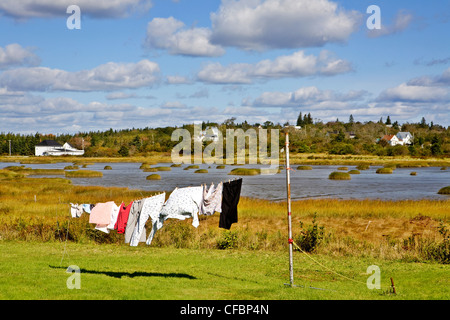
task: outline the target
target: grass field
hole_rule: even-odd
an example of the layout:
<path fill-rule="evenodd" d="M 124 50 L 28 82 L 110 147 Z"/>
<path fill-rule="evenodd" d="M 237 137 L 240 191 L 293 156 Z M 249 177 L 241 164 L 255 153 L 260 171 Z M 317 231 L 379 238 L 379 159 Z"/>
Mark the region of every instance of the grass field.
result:
<path fill-rule="evenodd" d="M 239 221 L 229 230 L 218 229 L 219 214 L 200 218 L 200 227 L 191 227 L 191 221 L 169 221 L 156 234 L 150 247 L 143 244 L 133 248 L 123 242 L 123 236 L 113 232 L 107 235 L 95 230 L 84 213 L 81 218 L 70 218 L 69 203 L 125 202 L 150 196 L 156 192 L 120 188 L 86 187 L 73 185 L 64 178 L 30 178 L 19 170 L 0 170 L 0 299 L 224 299 L 296 299 L 369 299 L 450 299 L 450 230 L 450 199 L 441 201 L 425 200 L 410 201 L 350 200 L 318 199 L 292 202 L 294 240 L 299 244 L 305 234 L 311 236 L 314 225 L 324 232 L 311 253 L 294 252 L 294 268 L 295 288 L 288 288 L 283 284 L 289 282 L 287 242 L 287 216 L 285 203 L 246 198 L 241 198 L 239 205 Z M 65 271 L 70 264 L 81 268 L 81 290 L 69 290 L 65 282 L 70 275 Z M 366 271 L 370 265 L 377 265 L 381 271 L 381 290 L 368 290 L 366 283 L 369 276 Z M 391 276 L 395 281 L 397 294 L 391 294 L 389 285 Z"/>
<path fill-rule="evenodd" d="M 364 258 L 346 257 L 333 258 L 325 255 L 314 256 L 322 265 L 333 270 L 324 269 L 305 256 L 297 252 L 294 257 L 294 289 L 284 285 L 289 282 L 288 267 L 288 254 L 286 250 L 277 252 L 238 250 L 199 250 L 186 249 L 120 246 L 111 244 L 96 245 L 59 242 L 45 243 L 14 241 L 2 241 L 0 245 L 0 299 L 100 299 L 116 299 L 211 300 L 308 300 L 312 299 L 329 300 L 381 300 L 450 299 L 450 289 L 449 266 L 429 263 L 411 263 Z M 366 283 L 368 278 L 367 267 L 374 264 L 380 267 L 381 273 L 381 289 L 368 290 Z M 65 272 L 68 266 L 77 266 L 80 270 L 80 289 L 68 289 L 67 280 L 73 274 Z M 390 277 L 395 281 L 396 294 L 391 293 Z"/>

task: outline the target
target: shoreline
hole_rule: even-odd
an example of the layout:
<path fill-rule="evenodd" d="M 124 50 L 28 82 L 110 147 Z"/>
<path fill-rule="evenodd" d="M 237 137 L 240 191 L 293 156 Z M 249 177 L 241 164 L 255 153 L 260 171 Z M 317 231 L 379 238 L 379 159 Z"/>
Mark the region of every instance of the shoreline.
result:
<path fill-rule="evenodd" d="M 299 154 L 291 153 L 290 158 L 290 165 L 297 165 L 303 164 L 308 165 L 355 165 L 362 164 L 375 165 L 398 164 L 405 167 L 419 167 L 423 166 L 436 167 L 450 166 L 450 158 L 438 158 L 430 157 L 426 158 L 400 157 L 379 157 L 371 155 L 359 155 L 345 156 L 322 154 Z M 121 163 L 125 162 L 134 163 L 173 163 L 171 157 L 170 153 L 157 153 L 146 156 L 120 157 L 91 157 L 69 156 L 0 156 L 0 162 L 11 162 L 27 164 L 38 164 L 67 162 L 80 163 L 87 163 L 91 162 L 98 163 Z M 284 158 L 279 158 L 279 164 L 284 164 Z M 233 165 L 238 165 L 235 160 Z M 191 163 L 195 162 L 193 157 Z M 248 156 L 247 158 L 243 160 L 248 160 Z"/>

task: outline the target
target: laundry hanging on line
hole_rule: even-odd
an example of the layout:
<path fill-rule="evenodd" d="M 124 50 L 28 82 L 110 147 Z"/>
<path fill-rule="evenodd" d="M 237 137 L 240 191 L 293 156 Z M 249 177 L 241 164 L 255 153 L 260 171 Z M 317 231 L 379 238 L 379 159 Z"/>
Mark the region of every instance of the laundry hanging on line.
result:
<path fill-rule="evenodd" d="M 199 225 L 199 215 L 210 216 L 216 212 L 220 213 L 219 228 L 230 229 L 232 224 L 238 222 L 238 216 L 237 206 L 239 202 L 242 183 L 242 177 L 228 182 L 221 182 L 215 187 L 213 183 L 208 189 L 206 185 L 178 188 L 174 189 L 167 200 L 165 200 L 166 192 L 146 198 L 132 201 L 127 205 L 122 202 L 118 207 L 113 201 L 94 204 L 76 204 L 70 203 L 70 210 L 72 218 L 80 218 L 83 212 L 90 214 L 89 223 L 95 224 L 95 229 L 107 233 L 113 230 L 125 235 L 125 242 L 136 247 L 140 241 L 150 245 L 156 232 L 162 228 L 164 223 L 168 219 L 184 220 L 192 217 L 192 224 L 196 229 Z M 146 241 L 146 230 L 145 226 L 148 220 L 152 221 L 149 235 Z"/>

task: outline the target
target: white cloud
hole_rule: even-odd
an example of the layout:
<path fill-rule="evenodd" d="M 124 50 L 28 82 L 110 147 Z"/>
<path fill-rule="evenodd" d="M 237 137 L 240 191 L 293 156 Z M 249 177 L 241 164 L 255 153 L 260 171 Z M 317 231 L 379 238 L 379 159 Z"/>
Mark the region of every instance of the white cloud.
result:
<path fill-rule="evenodd" d="M 432 103 L 437 102 L 450 102 L 450 67 L 449 69 L 444 70 L 442 74 L 437 76 L 423 76 L 412 79 L 395 87 L 386 89 L 378 96 L 377 101 L 396 101 L 413 103 L 414 102 L 428 102 Z"/>
<path fill-rule="evenodd" d="M 2 0 L 0 3 L 0 14 L 18 19 L 35 18 L 62 17 L 68 17 L 66 11 L 68 6 L 73 5 L 79 5 L 82 15 L 86 14 L 89 16 L 103 18 L 123 18 L 128 16 L 133 12 L 147 12 L 152 6 L 151 0 L 98 0 L 94 1 L 88 0 L 27 0 Z"/>
<path fill-rule="evenodd" d="M 366 91 L 350 91 L 346 93 L 341 93 L 330 90 L 321 90 L 314 86 L 309 87 L 303 87 L 291 92 L 264 92 L 249 105 L 256 107 L 273 107 L 277 108 L 282 107 L 299 107 L 297 106 L 307 107 L 313 109 L 322 109 L 326 108 L 335 109 L 339 109 L 348 104 L 351 103 L 364 100 L 368 94 Z"/>
<path fill-rule="evenodd" d="M 286 48 L 319 47 L 331 42 L 336 43 L 345 42 L 362 21 L 362 14 L 355 11 L 343 11 L 336 3 L 325 0 L 265 0 L 222 0 L 222 4 L 217 12 L 211 14 L 212 28 L 212 43 L 224 46 L 233 46 L 248 50 L 263 50 L 273 48 Z"/>
<path fill-rule="evenodd" d="M 228 65 L 230 66 L 224 66 L 219 63 L 208 63 L 203 69 L 198 72 L 197 76 L 197 80 L 210 83 L 229 84 L 250 84 L 252 80 L 250 75 L 252 67 L 250 64 L 239 63 Z"/>
<path fill-rule="evenodd" d="M 127 99 L 131 98 L 135 98 L 138 96 L 134 93 L 118 92 L 113 92 L 106 95 L 106 99 L 111 100 Z"/>
<path fill-rule="evenodd" d="M 377 100 L 380 101 L 392 101 L 415 102 L 433 102 L 446 100 L 448 101 L 450 99 L 449 90 L 445 88 L 441 87 L 424 86 L 410 85 L 404 83 L 396 87 L 387 89 L 380 94 Z"/>
<path fill-rule="evenodd" d="M 0 87 L 5 87 L 10 91 L 86 91 L 110 91 L 119 89 L 147 87 L 156 83 L 159 78 L 159 65 L 148 60 L 142 60 L 136 63 L 120 63 L 110 62 L 99 66 L 93 69 L 74 72 L 70 72 L 58 69 L 52 69 L 45 67 L 21 68 L 5 71 L 0 74 Z"/>
<path fill-rule="evenodd" d="M 352 71 L 352 65 L 347 61 L 335 58 L 329 51 L 322 51 L 319 56 L 307 55 L 301 50 L 290 55 L 280 56 L 273 60 L 263 60 L 253 64 L 249 64 L 241 63 L 224 66 L 219 63 L 211 63 L 207 65 L 200 70 L 197 75 L 198 80 L 210 83 L 231 84 L 248 84 L 252 83 L 254 79 L 275 79 L 291 77 L 303 77 L 316 75 L 329 76 Z"/>
<path fill-rule="evenodd" d="M 174 75 L 176 76 L 167 76 L 166 78 L 166 82 L 169 84 L 191 84 L 192 82 L 193 81 L 184 76 Z"/>
<path fill-rule="evenodd" d="M 160 106 L 163 108 L 176 109 L 183 109 L 187 107 L 186 105 L 178 101 L 169 101 L 171 102 L 166 102 Z"/>
<path fill-rule="evenodd" d="M 10 67 L 25 66 L 36 66 L 40 64 L 40 59 L 37 55 L 33 53 L 31 49 L 27 49 L 16 43 L 15 43 L 4 46 L 4 48 L 0 47 L 0 69 L 6 69 Z"/>
<path fill-rule="evenodd" d="M 186 28 L 184 23 L 172 17 L 167 18 L 155 18 L 148 23 L 145 42 L 145 46 L 152 49 L 163 49 L 174 55 L 201 56 L 206 56 L 211 57 L 224 55 L 225 51 L 221 46 L 211 44 L 209 39 L 211 35 L 211 30 L 207 28 Z"/>
<path fill-rule="evenodd" d="M 374 29 L 368 31 L 368 36 L 372 38 L 394 34 L 398 33 L 403 31 L 410 25 L 414 18 L 412 14 L 405 11 L 399 11 L 396 16 L 392 25 L 387 25 L 383 23 L 381 25 L 381 29 Z"/>

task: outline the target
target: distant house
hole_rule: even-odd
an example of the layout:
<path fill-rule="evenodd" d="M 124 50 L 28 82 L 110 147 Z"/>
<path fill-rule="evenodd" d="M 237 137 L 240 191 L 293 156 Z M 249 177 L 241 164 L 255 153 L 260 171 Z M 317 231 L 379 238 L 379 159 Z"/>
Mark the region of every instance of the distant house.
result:
<path fill-rule="evenodd" d="M 396 135 L 399 140 L 399 144 L 404 145 L 409 145 L 413 144 L 413 137 L 411 133 L 409 132 L 398 132 L 397 135 Z"/>
<path fill-rule="evenodd" d="M 399 144 L 399 140 L 396 135 L 384 135 L 381 139 L 381 140 L 385 140 L 390 146 L 394 146 L 398 144 Z"/>
<path fill-rule="evenodd" d="M 74 155 L 76 156 L 84 154 L 84 150 L 80 150 L 73 147 L 67 142 L 63 145 L 53 140 L 44 140 L 35 146 L 35 156 L 45 156 L 49 155 L 53 156 L 70 155 Z"/>
<path fill-rule="evenodd" d="M 206 129 L 200 132 L 199 136 L 194 137 L 193 139 L 197 141 L 212 141 L 217 142 L 219 139 L 219 131 L 217 127 L 207 127 Z"/>
<path fill-rule="evenodd" d="M 302 128 L 301 126 L 293 125 L 285 125 L 284 127 L 288 129 L 289 128 L 291 128 L 295 130 L 301 130 Z"/>
<path fill-rule="evenodd" d="M 400 145 L 411 145 L 413 142 L 413 136 L 408 132 L 400 132 L 396 134 L 398 135 L 386 135 L 381 138 L 381 140 L 383 140 L 387 141 L 389 145 L 393 146 Z"/>
<path fill-rule="evenodd" d="M 349 136 L 350 139 L 352 139 L 356 138 L 356 134 L 353 132 L 347 132 Z"/>

